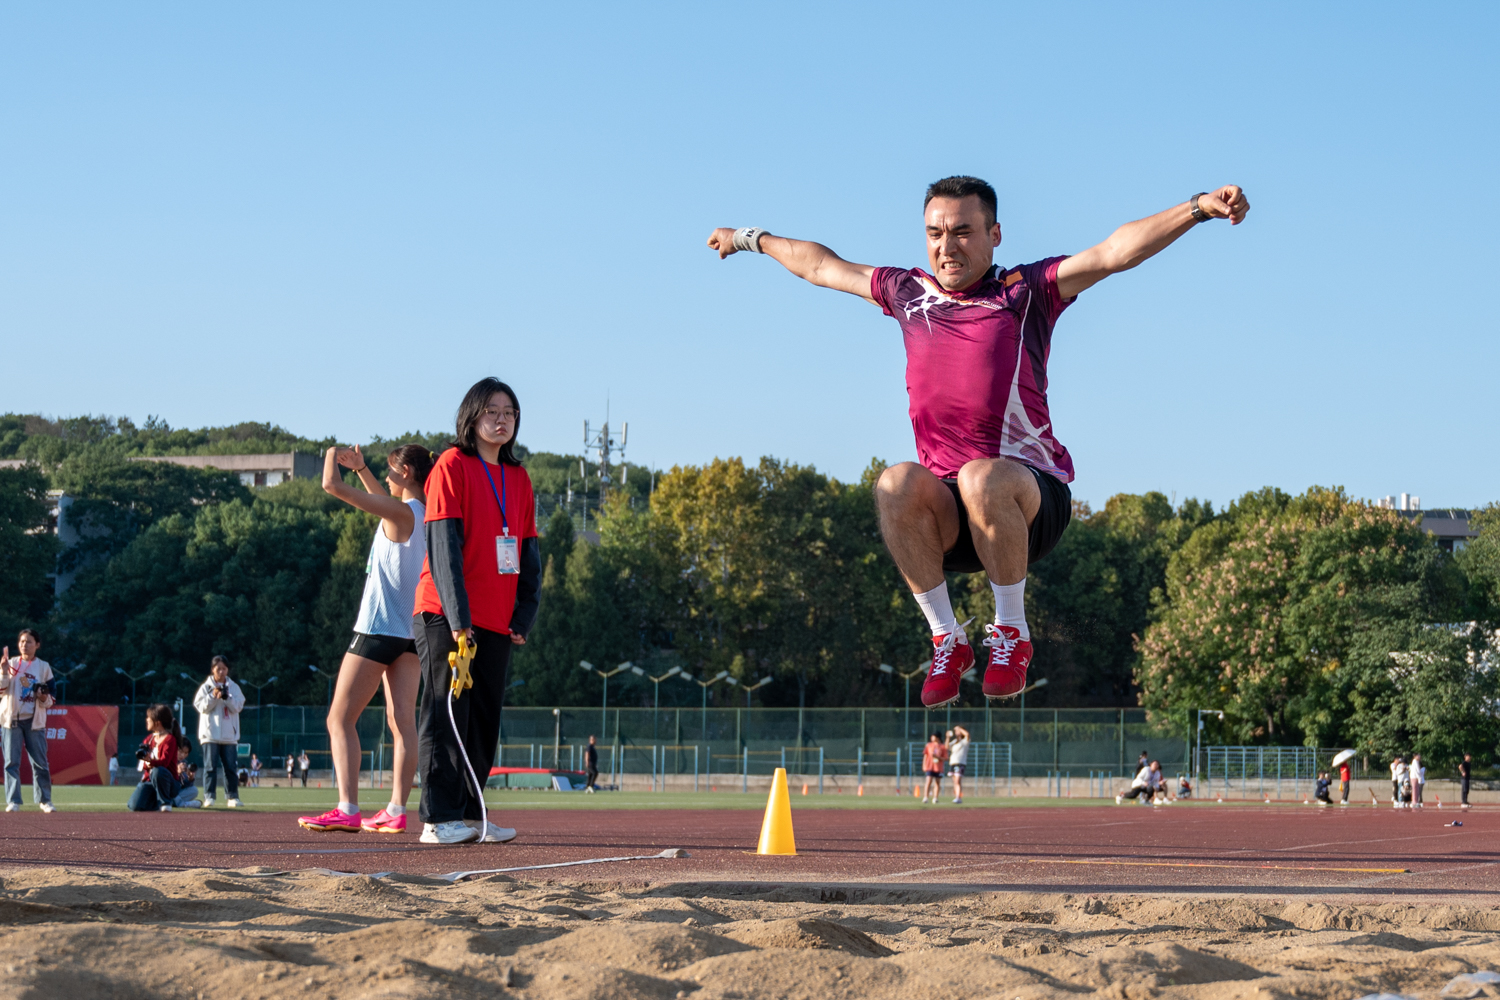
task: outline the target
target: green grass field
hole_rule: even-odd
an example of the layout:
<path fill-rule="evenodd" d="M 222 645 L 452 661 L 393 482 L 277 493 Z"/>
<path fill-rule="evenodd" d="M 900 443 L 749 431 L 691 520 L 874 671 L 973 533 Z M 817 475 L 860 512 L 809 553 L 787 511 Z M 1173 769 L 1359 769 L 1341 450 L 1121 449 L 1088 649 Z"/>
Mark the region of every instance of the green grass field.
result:
<path fill-rule="evenodd" d="M 535 790 L 491 790 L 485 796 L 489 807 L 500 810 L 549 809 L 603 810 L 608 809 L 764 809 L 766 792 L 603 792 L 593 795 Z M 791 798 L 792 808 L 895 809 L 1030 807 L 1044 806 L 1062 808 L 1109 804 L 1109 800 L 1081 798 L 1000 797 L 970 795 L 961 806 L 955 806 L 945 797 L 939 807 L 925 806 L 909 795 L 859 796 L 846 793 L 803 796 L 794 790 Z M 333 791 L 326 788 L 281 788 L 265 786 L 240 790 L 248 811 L 319 812 L 333 804 Z M 133 786 L 56 786 L 52 800 L 60 811 L 94 811 L 124 809 Z M 388 793 L 379 789 L 361 789 L 361 804 L 369 814 L 388 801 Z M 29 788 L 23 790 L 23 811 L 34 812 Z M 408 806 L 416 808 L 418 795 L 414 791 Z M 224 809 L 221 799 L 215 809 Z"/>

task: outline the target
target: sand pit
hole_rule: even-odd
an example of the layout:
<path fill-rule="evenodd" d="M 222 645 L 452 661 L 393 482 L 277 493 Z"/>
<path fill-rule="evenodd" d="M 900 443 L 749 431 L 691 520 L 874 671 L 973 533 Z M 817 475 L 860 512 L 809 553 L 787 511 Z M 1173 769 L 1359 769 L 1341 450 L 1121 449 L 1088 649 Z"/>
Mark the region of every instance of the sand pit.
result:
<path fill-rule="evenodd" d="M 1292 996 L 1344 1000 L 1381 991 L 1433 998 L 1457 974 L 1500 968 L 1500 909 L 1483 905 L 1337 904 L 1295 899 L 983 892 L 959 887 L 868 887 L 857 893 L 813 886 L 756 887 L 726 883 L 533 882 L 499 874 L 459 883 L 401 874 L 381 879 L 257 868 L 145 873 L 35 867 L 0 878 L 0 996 L 60 998 L 423 997 L 622 998 L 902 998 L 1103 996 L 1209 998 Z"/>

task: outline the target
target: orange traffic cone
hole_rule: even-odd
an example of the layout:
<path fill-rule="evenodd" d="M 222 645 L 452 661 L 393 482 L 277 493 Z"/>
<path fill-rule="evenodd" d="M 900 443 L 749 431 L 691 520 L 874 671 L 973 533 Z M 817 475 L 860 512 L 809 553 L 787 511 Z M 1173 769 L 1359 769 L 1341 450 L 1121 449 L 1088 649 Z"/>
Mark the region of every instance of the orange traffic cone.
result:
<path fill-rule="evenodd" d="M 857 792 L 857 797 L 864 797 L 864 787 L 862 783 L 858 785 Z"/>
<path fill-rule="evenodd" d="M 762 855 L 796 855 L 786 773 L 785 768 L 776 768 L 763 821 L 763 825 L 756 853 Z"/>
<path fill-rule="evenodd" d="M 801 795 L 805 796 L 809 794 L 809 785 L 805 782 L 802 787 Z"/>

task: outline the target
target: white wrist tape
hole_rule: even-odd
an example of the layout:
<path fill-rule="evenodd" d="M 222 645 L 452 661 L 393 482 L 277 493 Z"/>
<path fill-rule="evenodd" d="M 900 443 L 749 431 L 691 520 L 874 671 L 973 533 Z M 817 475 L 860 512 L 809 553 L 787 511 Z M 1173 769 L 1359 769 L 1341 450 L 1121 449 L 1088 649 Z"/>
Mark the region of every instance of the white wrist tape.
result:
<path fill-rule="evenodd" d="M 761 253 L 760 244 L 761 237 L 766 235 L 766 231 L 756 227 L 748 227 L 736 229 L 733 239 L 733 245 L 736 250 Z"/>

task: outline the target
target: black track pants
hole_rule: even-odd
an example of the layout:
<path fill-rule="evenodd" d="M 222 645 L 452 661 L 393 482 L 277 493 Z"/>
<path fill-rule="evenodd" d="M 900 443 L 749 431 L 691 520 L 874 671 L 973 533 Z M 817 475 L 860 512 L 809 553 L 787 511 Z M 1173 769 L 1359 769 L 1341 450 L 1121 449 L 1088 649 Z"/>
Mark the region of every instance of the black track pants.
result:
<path fill-rule="evenodd" d="M 447 701 L 450 683 L 449 653 L 458 649 L 445 616 L 425 612 L 414 615 L 414 639 L 421 662 L 424 687 L 418 715 L 418 768 L 421 780 L 420 819 L 427 824 L 481 818 L 481 808 L 462 756 L 466 752 L 480 785 L 487 781 L 496 751 L 512 644 L 509 636 L 475 627 L 474 634 L 479 651 L 470 666 L 474 685 L 453 699 L 453 719 L 462 738 L 462 746 L 456 741 L 448 713 Z"/>

